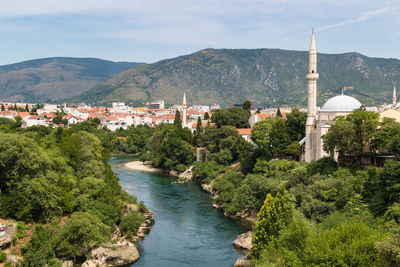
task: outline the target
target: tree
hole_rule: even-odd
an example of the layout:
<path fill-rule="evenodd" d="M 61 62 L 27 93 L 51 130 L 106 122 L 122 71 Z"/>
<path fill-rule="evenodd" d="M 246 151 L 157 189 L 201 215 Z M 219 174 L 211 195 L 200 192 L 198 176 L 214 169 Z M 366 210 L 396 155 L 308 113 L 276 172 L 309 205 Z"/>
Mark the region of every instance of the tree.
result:
<path fill-rule="evenodd" d="M 209 113 L 207 112 L 205 112 L 204 116 L 204 120 L 209 120 Z"/>
<path fill-rule="evenodd" d="M 28 104 L 26 104 L 25 109 L 26 112 L 29 112 L 29 108 Z"/>
<path fill-rule="evenodd" d="M 250 114 L 248 111 L 238 107 L 234 107 L 227 109 L 223 109 L 217 110 L 213 116 L 212 117 L 212 122 L 216 123 L 217 127 L 220 127 L 226 125 L 231 125 L 236 127 L 237 128 L 249 128 L 249 125 L 248 120 L 250 116 Z"/>
<path fill-rule="evenodd" d="M 5 111 L 5 107 L 3 103 L 1 105 L 1 111 Z"/>
<path fill-rule="evenodd" d="M 279 107 L 278 107 L 276 115 L 277 117 L 281 117 L 282 118 L 283 117 Z"/>
<path fill-rule="evenodd" d="M 143 215 L 140 213 L 136 211 L 131 211 L 126 215 L 121 218 L 120 226 L 121 232 L 121 233 L 129 239 L 131 239 L 137 233 L 139 226 L 143 223 L 145 219 Z"/>
<path fill-rule="evenodd" d="M 179 110 L 176 110 L 174 122 L 174 125 L 177 126 L 182 127 L 182 123 L 181 116 Z"/>
<path fill-rule="evenodd" d="M 274 117 L 268 118 L 266 120 L 258 122 L 254 125 L 252 130 L 251 137 L 252 141 L 256 143 L 259 148 L 263 151 L 264 155 L 270 156 L 276 156 L 281 155 L 285 153 L 288 145 L 291 143 L 284 120 L 279 117 Z"/>
<path fill-rule="evenodd" d="M 81 212 L 77 212 L 72 214 L 56 237 L 56 246 L 55 250 L 58 257 L 63 257 L 74 260 L 87 254 L 90 250 L 106 241 L 110 234 L 110 228 L 101 222 L 99 218 L 89 213 Z"/>
<path fill-rule="evenodd" d="M 251 102 L 248 100 L 247 100 L 243 103 L 242 108 L 245 110 L 250 111 L 251 106 Z"/>
<path fill-rule="evenodd" d="M 373 136 L 372 142 L 371 146 L 373 151 L 377 151 L 381 153 L 391 153 L 397 155 L 397 157 L 400 157 L 400 123 L 396 122 L 393 118 L 384 118 L 382 122 L 380 122 L 378 128 Z"/>
<path fill-rule="evenodd" d="M 357 109 L 345 117 L 339 116 L 335 118 L 336 123 L 330 127 L 327 133 L 322 137 L 324 141 L 324 150 L 332 155 L 335 151 L 339 151 L 339 158 L 347 155 L 355 157 L 360 161 L 362 156 L 369 152 L 373 152 L 374 148 L 373 140 L 377 130 L 377 126 L 379 125 L 379 114 L 374 112 L 366 111 L 361 109 Z"/>
<path fill-rule="evenodd" d="M 203 133 L 203 129 L 202 122 L 200 117 L 198 117 L 196 128 L 194 135 L 194 144 L 197 145 L 198 141 L 198 140 Z"/>
<path fill-rule="evenodd" d="M 251 252 L 252 258 L 257 259 L 259 258 L 262 250 L 267 246 L 269 242 L 278 237 L 281 230 L 288 226 L 288 224 L 292 221 L 293 213 L 293 208 L 285 194 L 285 190 L 281 190 L 281 191 L 277 193 L 276 197 L 272 197 L 271 194 L 268 194 L 260 211 L 257 216 L 257 219 L 252 240 L 253 248 Z"/>
<path fill-rule="evenodd" d="M 305 112 L 301 112 L 298 108 L 294 108 L 291 113 L 287 114 L 286 117 L 287 117 L 286 124 L 288 132 L 292 141 L 300 141 L 305 135 L 305 126 L 307 117 L 307 113 Z"/>

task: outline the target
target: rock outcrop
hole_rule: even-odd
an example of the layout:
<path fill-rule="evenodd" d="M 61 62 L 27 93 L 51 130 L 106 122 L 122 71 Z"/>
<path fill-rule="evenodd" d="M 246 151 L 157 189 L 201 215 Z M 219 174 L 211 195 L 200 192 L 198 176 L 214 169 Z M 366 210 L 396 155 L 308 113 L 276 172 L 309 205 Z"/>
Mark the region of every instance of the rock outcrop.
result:
<path fill-rule="evenodd" d="M 126 242 L 119 243 L 111 246 L 104 247 L 100 247 L 92 251 L 91 259 L 82 264 L 82 267 L 95 267 L 99 266 L 102 267 L 115 266 L 119 266 L 129 264 L 136 262 L 139 258 L 139 253 L 136 245 L 130 242 L 126 241 Z"/>
<path fill-rule="evenodd" d="M 15 236 L 17 224 L 15 223 L 11 223 L 6 225 L 6 230 L 1 232 L 0 233 L 0 247 L 1 247 L 8 244 L 12 242 L 13 237 Z"/>
<path fill-rule="evenodd" d="M 238 249 L 247 250 L 251 250 L 252 248 L 252 232 L 250 231 L 239 235 L 238 236 L 233 242 L 234 247 Z"/>
<path fill-rule="evenodd" d="M 251 257 L 249 252 L 248 254 L 240 258 L 235 262 L 234 267 L 240 267 L 251 266 Z"/>
<path fill-rule="evenodd" d="M 136 262 L 139 258 L 139 253 L 136 245 L 132 242 L 136 242 L 144 238 L 151 228 L 154 223 L 154 213 L 149 210 L 144 212 L 145 221 L 140 225 L 136 234 L 133 238 L 129 239 L 121 235 L 119 227 L 116 227 L 110 242 L 105 244 L 101 247 L 94 249 L 91 254 L 91 258 L 82 264 L 82 267 L 104 267 L 119 266 L 129 264 Z M 126 208 L 127 212 L 125 215 L 130 211 L 139 211 L 139 206 L 136 204 L 128 204 Z"/>
<path fill-rule="evenodd" d="M 178 179 L 175 182 L 175 183 L 180 184 L 187 183 L 185 182 L 189 181 L 193 179 L 193 174 L 192 172 L 193 166 L 190 166 L 188 169 L 178 175 Z"/>

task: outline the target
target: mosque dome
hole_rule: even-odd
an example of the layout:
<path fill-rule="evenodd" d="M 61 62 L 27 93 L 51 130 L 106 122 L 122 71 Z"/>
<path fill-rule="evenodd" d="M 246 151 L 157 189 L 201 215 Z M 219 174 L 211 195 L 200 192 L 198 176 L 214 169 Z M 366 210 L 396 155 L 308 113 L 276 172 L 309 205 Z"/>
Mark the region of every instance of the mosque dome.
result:
<path fill-rule="evenodd" d="M 324 105 L 322 106 L 321 111 L 336 111 L 342 112 L 342 111 L 346 112 L 350 112 L 354 110 L 355 109 L 360 108 L 362 105 L 358 100 L 353 97 L 345 95 L 340 95 L 333 97 L 326 101 Z"/>

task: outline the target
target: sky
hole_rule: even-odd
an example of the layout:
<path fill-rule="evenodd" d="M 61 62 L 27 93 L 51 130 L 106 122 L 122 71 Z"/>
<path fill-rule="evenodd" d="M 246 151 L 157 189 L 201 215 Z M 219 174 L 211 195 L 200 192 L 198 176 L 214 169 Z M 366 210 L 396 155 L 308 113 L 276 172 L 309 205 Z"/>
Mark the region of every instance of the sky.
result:
<path fill-rule="evenodd" d="M 164 59 L 192 53 L 205 48 L 275 48 L 308 51 L 312 29 L 314 29 L 318 53 L 334 53 L 357 52 L 371 57 L 400 58 L 400 0 L 330 0 L 188 0 L 6 0 L 0 0 L 0 65 L 4 65 L 37 58 L 52 57 L 93 57 L 117 61 L 145 62 L 150 63 Z"/>

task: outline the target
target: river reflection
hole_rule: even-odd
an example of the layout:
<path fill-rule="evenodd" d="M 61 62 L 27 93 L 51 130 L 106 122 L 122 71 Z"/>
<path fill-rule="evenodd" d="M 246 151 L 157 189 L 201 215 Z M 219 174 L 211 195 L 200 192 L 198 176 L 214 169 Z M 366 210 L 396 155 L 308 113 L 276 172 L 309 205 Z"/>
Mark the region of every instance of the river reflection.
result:
<path fill-rule="evenodd" d="M 233 266 L 234 262 L 241 256 L 232 246 L 232 242 L 237 235 L 248 230 L 247 226 L 238 221 L 227 218 L 219 211 L 211 207 L 212 200 L 207 193 L 203 192 L 199 186 L 192 182 L 182 185 L 173 183 L 174 179 L 164 175 L 144 173 L 130 170 L 123 167 L 121 163 L 133 160 L 132 158 L 114 158 L 110 160 L 113 170 L 119 178 L 122 187 L 142 201 L 156 214 L 154 226 L 144 240 L 139 242 L 140 259 L 133 266 L 213 266 Z"/>

